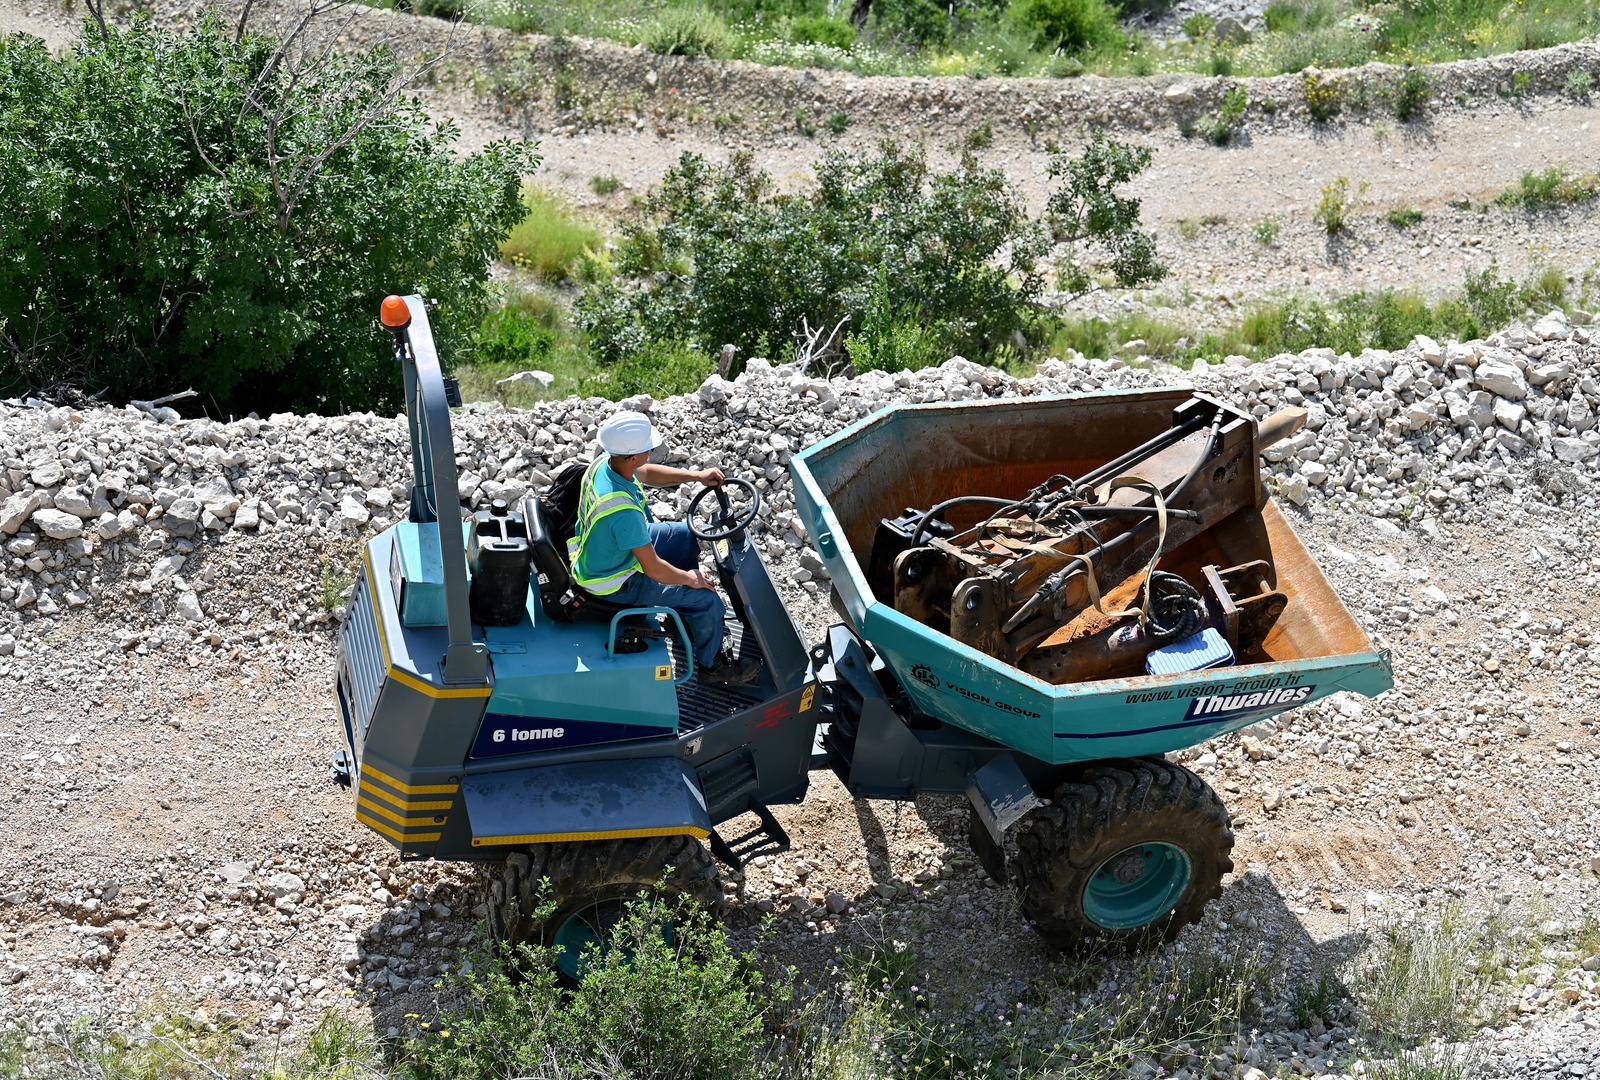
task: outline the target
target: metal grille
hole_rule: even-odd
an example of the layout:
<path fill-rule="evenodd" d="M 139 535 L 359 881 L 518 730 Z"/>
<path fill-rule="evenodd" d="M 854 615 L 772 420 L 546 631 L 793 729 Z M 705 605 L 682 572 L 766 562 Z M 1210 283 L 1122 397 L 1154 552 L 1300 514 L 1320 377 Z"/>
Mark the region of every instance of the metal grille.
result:
<path fill-rule="evenodd" d="M 348 614 L 342 630 L 342 649 L 347 674 L 346 679 L 352 695 L 356 722 L 363 736 L 385 674 L 383 657 L 380 648 L 376 623 L 376 602 L 366 575 L 362 574 L 357 579 L 348 607 Z"/>
<path fill-rule="evenodd" d="M 676 689 L 680 719 L 679 732 L 688 731 L 722 719 L 759 703 L 765 699 L 764 693 L 755 685 L 732 687 L 706 685 L 701 679 L 697 670 L 695 677 Z M 727 641 L 736 656 L 762 656 L 754 635 L 747 635 L 742 624 L 734 622 L 727 625 Z M 682 647 L 675 634 L 669 634 L 667 639 L 675 667 L 681 672 L 685 660 Z"/>

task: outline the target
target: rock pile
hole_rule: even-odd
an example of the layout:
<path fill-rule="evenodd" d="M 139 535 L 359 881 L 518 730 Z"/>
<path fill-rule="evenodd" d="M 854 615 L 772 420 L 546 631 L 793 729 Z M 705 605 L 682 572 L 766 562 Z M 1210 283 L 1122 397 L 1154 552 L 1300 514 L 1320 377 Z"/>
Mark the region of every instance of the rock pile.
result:
<path fill-rule="evenodd" d="M 1268 451 L 1271 483 L 1293 504 L 1332 499 L 1380 517 L 1456 516 L 1485 497 L 1510 498 L 1530 476 L 1556 496 L 1583 493 L 1600 457 L 1600 352 L 1589 331 L 1554 311 L 1531 326 L 1514 325 L 1486 340 L 1442 345 L 1422 337 L 1402 351 L 1339 356 L 1326 349 L 1184 372 L 1073 358 L 1045 361 L 1035 377 L 1019 380 L 957 357 L 936 369 L 829 381 L 755 358 L 736 381 L 711 376 L 696 394 L 657 403 L 643 397 L 624 404 L 650 409 L 672 437 L 666 449 L 673 460 L 714 463 L 751 476 L 765 492 L 770 525 L 762 536 L 770 556 L 796 564 L 786 579 L 808 598 L 819 596 L 824 570 L 806 543 L 788 488 L 786 465 L 791 453 L 890 402 L 959 400 L 996 395 L 1032 395 L 1185 381 L 1263 415 L 1284 404 L 1304 405 L 1311 414 L 1305 430 Z M 79 410 L 22 403 L 0 411 L 0 538 L 5 554 L 0 603 L 30 620 L 84 605 L 114 589 L 136 595 L 146 626 L 167 620 L 199 630 L 211 621 L 208 593 L 220 579 L 215 567 L 190 557 L 211 539 L 270 536 L 290 544 L 352 537 L 386 526 L 404 512 L 407 488 L 404 422 L 392 417 L 276 415 L 230 422 L 167 420 L 134 410 Z M 591 454 L 596 425 L 613 406 L 599 399 L 568 399 L 523 412 L 476 404 L 458 413 L 455 434 L 463 499 L 473 506 L 522 496 L 571 456 Z M 292 625 L 319 616 L 280 602 L 272 614 Z M 659 494 L 664 514 L 678 511 L 688 492 Z M 12 633 L 0 638 L 0 655 L 15 648 Z"/>

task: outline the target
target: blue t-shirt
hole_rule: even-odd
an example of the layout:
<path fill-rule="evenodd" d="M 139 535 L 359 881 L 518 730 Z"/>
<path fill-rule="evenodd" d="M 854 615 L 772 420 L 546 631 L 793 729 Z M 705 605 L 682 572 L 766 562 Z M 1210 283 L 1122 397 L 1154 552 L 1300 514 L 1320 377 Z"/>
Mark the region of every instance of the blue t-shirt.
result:
<path fill-rule="evenodd" d="M 603 578 L 622 570 L 633 562 L 632 549 L 651 543 L 648 528 L 649 510 L 638 483 L 619 475 L 607 462 L 596 471 L 594 486 L 597 498 L 618 491 L 627 491 L 647 507 L 644 513 L 629 508 L 609 514 L 596 523 L 584 547 L 584 568 L 589 578 Z"/>

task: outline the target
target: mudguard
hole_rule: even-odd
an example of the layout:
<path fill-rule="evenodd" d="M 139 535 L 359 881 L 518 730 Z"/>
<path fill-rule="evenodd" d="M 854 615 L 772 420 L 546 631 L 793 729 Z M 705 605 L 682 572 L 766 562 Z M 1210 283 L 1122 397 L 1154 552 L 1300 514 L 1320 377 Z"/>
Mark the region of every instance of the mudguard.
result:
<path fill-rule="evenodd" d="M 709 836 L 712 825 L 693 771 L 676 756 L 572 763 L 470 774 L 461 780 L 475 848 L 673 835 Z"/>

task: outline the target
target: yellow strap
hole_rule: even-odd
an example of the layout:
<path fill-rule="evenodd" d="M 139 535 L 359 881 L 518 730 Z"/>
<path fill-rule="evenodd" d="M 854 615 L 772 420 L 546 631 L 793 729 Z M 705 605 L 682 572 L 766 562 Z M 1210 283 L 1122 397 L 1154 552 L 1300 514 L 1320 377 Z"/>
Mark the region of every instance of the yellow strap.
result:
<path fill-rule="evenodd" d="M 1107 496 L 1120 489 L 1133 488 L 1144 490 L 1151 495 L 1157 510 L 1158 538 L 1141 586 L 1142 604 L 1116 612 L 1106 612 L 1102 603 L 1102 597 L 1092 559 L 1086 553 L 1068 554 L 1044 545 L 1025 543 L 1020 545 L 1039 554 L 1081 564 L 1084 570 L 1087 589 L 1094 609 L 1115 619 L 1137 614 L 1143 622 L 1148 618 L 1150 581 L 1165 544 L 1168 524 L 1168 516 L 1164 496 L 1156 485 L 1138 476 L 1129 474 L 1112 479 L 1107 486 Z"/>
<path fill-rule="evenodd" d="M 1158 537 L 1145 573 L 1141 589 L 1142 599 L 1140 606 L 1126 611 L 1120 614 L 1139 614 L 1142 623 L 1149 618 L 1151 582 L 1157 563 L 1164 549 L 1168 526 L 1167 506 L 1161 490 L 1154 484 L 1136 475 L 1128 474 L 1113 479 L 1108 485 L 1107 496 L 1118 489 L 1131 488 L 1145 490 L 1150 494 L 1157 509 Z"/>

